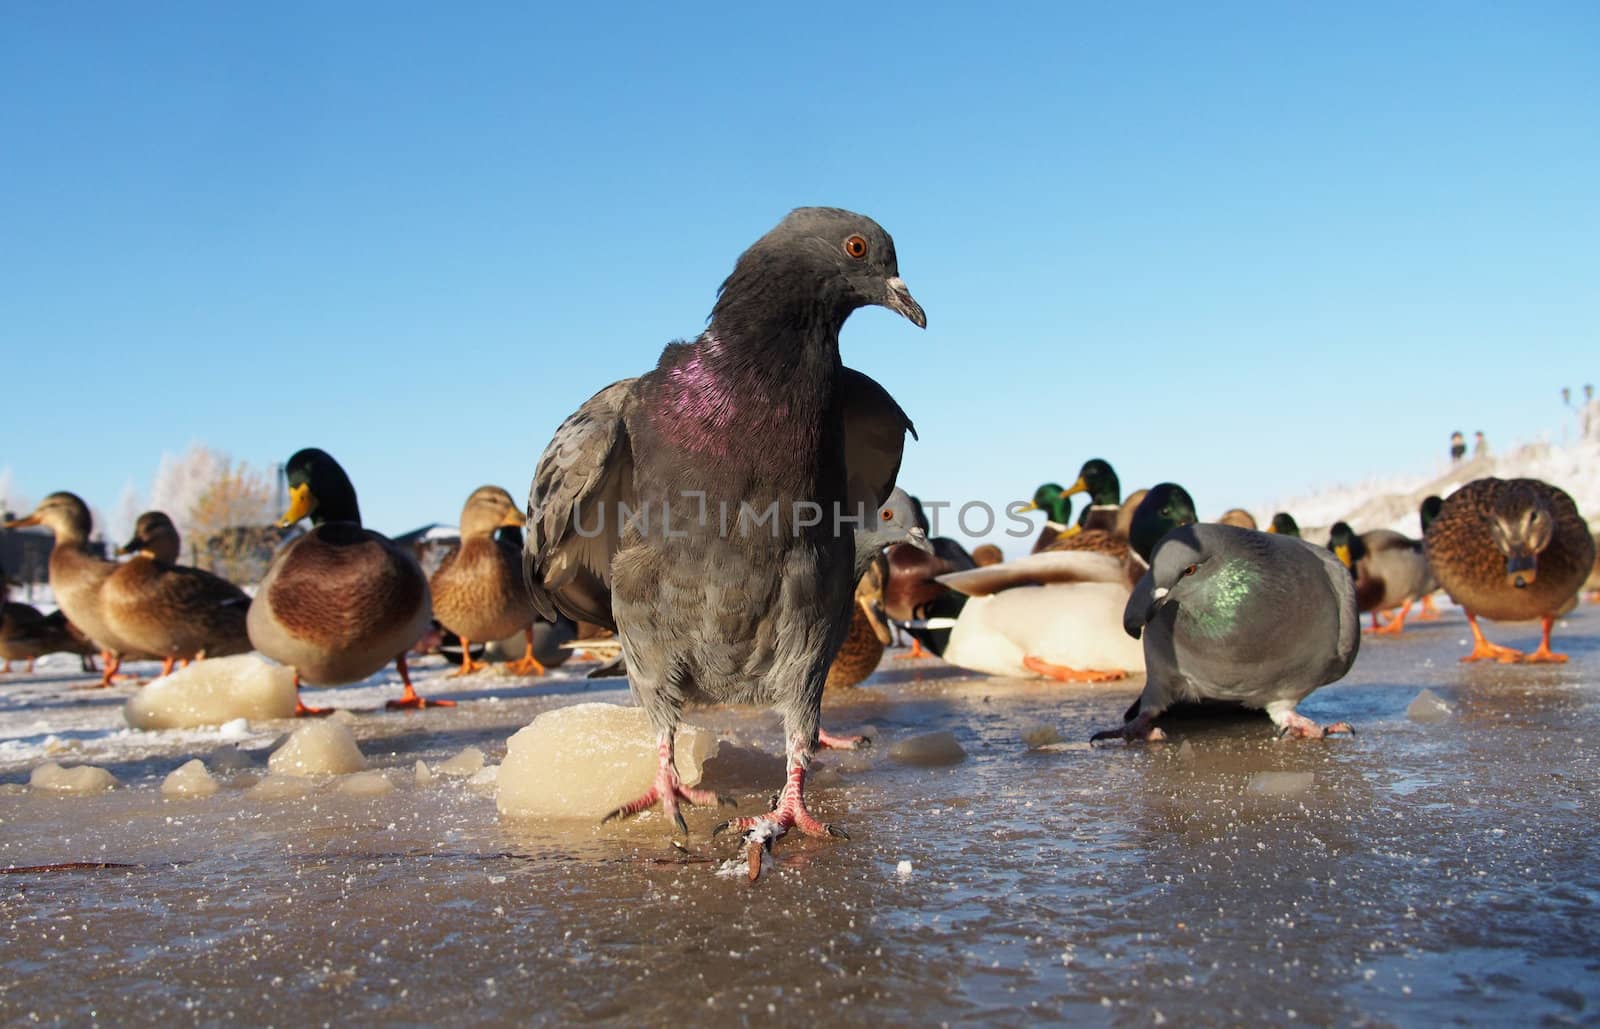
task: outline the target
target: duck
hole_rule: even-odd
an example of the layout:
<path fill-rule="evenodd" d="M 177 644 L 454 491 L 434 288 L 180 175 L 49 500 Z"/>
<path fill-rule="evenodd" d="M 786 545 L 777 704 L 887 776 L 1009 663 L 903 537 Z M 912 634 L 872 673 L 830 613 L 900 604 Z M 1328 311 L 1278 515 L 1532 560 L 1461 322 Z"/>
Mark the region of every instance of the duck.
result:
<path fill-rule="evenodd" d="M 883 587 L 888 575 L 888 560 L 884 552 L 887 546 L 902 543 L 929 553 L 932 549 L 924 528 L 916 523 L 916 514 L 908 496 L 898 486 L 879 510 L 876 523 L 855 533 L 857 585 L 853 600 L 851 624 L 844 641 L 830 666 L 825 685 L 826 690 L 850 688 L 866 680 L 877 668 L 892 636 L 882 603 Z"/>
<path fill-rule="evenodd" d="M 1426 555 L 1441 586 L 1465 611 L 1474 639 L 1474 648 L 1462 661 L 1494 660 L 1503 663 L 1565 663 L 1568 656 L 1551 650 L 1550 639 L 1554 619 L 1575 605 L 1578 592 L 1594 569 L 1597 543 L 1571 497 L 1562 489 L 1541 480 L 1524 478 L 1507 480 L 1490 477 L 1470 481 L 1446 498 L 1425 534 Z M 1478 624 L 1479 615 L 1497 621 L 1542 621 L 1541 643 L 1536 650 L 1526 653 L 1487 641 Z"/>
<path fill-rule="evenodd" d="M 488 663 L 471 658 L 469 641 L 488 642 L 502 640 L 521 631 L 527 637 L 523 658 L 507 663 L 507 670 L 517 675 L 546 675 L 546 667 L 535 655 L 532 602 L 522 572 L 522 542 L 495 536 L 499 528 L 522 528 L 525 517 L 507 490 L 496 485 L 484 485 L 471 492 L 464 505 L 460 519 L 461 544 L 446 556 L 429 581 L 435 617 L 442 625 L 460 638 L 463 659 L 454 677 L 470 675 L 488 667 Z"/>
<path fill-rule="evenodd" d="M 404 696 L 387 704 L 393 710 L 455 705 L 453 701 L 422 698 L 415 692 L 406 663 L 406 651 L 430 627 L 431 597 L 427 579 L 411 552 L 384 536 L 362 526 L 356 491 L 345 471 L 329 453 L 308 447 L 291 456 L 285 467 L 290 503 L 278 526 L 287 529 L 308 518 L 312 529 L 284 545 L 274 558 L 249 609 L 247 625 L 250 641 L 260 653 L 294 670 L 297 693 L 301 685 L 328 686 L 360 681 L 393 661 L 404 686 Z M 297 716 L 330 713 L 297 701 Z"/>
<path fill-rule="evenodd" d="M 1132 522 L 1140 504 L 1149 493 L 1149 489 L 1141 488 L 1131 493 L 1124 499 L 1116 517 L 1115 531 L 1124 538 L 1130 538 Z"/>
<path fill-rule="evenodd" d="M 109 687 L 116 681 L 123 658 L 135 656 L 135 648 L 115 633 L 104 615 L 102 589 L 118 565 L 91 552 L 89 541 L 93 524 L 89 506 L 77 495 L 67 491 L 58 491 L 47 496 L 29 516 L 5 523 L 7 529 L 38 525 L 48 528 L 55 537 L 49 561 L 49 580 L 55 600 L 68 622 L 75 626 L 102 651 L 105 662 L 99 688 Z"/>
<path fill-rule="evenodd" d="M 947 537 L 929 537 L 926 547 L 915 546 L 910 542 L 895 543 L 886 550 L 888 569 L 881 593 L 881 604 L 886 617 L 897 623 L 916 623 L 947 614 L 950 604 L 956 601 L 949 589 L 936 581 L 938 576 L 976 567 L 976 560 L 956 541 Z M 918 629 L 908 629 L 913 642 L 909 651 L 897 659 L 906 660 L 926 657 L 930 651 L 936 656 L 942 648 L 943 632 L 933 633 Z M 919 526 L 926 535 L 929 527 L 915 498 L 911 498 Z"/>
<path fill-rule="evenodd" d="M 44 614 L 31 605 L 9 600 L 9 589 L 14 583 L 0 572 L 0 658 L 5 662 L 0 674 L 10 674 L 12 661 L 26 661 L 29 674 L 33 673 L 36 659 L 51 653 L 70 652 L 86 657 L 95 652 L 88 640 L 74 630 L 59 611 Z"/>
<path fill-rule="evenodd" d="M 1277 512 L 1273 517 L 1265 532 L 1296 538 L 1301 538 L 1301 531 L 1299 525 L 1292 515 L 1286 512 Z"/>
<path fill-rule="evenodd" d="M 1428 561 L 1422 542 L 1386 528 L 1357 535 L 1347 522 L 1339 521 L 1332 526 L 1327 547 L 1354 576 L 1358 613 L 1371 613 L 1372 623 L 1368 631 L 1380 635 L 1398 635 L 1402 633 L 1410 607 L 1429 591 L 1431 580 Z M 1386 625 L 1380 625 L 1378 611 L 1399 608 L 1397 615 Z"/>
<path fill-rule="evenodd" d="M 1141 500 L 1131 516 L 1127 535 L 1132 548 L 1147 565 L 1156 544 L 1170 531 L 1180 526 L 1198 523 L 1194 501 L 1186 489 L 1177 483 L 1163 482 L 1151 488 Z"/>
<path fill-rule="evenodd" d="M 1584 586 L 1588 596 L 1588 600 L 1592 603 L 1600 603 L 1600 533 L 1596 533 L 1594 539 L 1597 553 L 1597 557 L 1592 570 Z"/>
<path fill-rule="evenodd" d="M 1035 542 L 1033 552 L 1040 552 L 1058 537 L 1077 530 L 1071 523 L 1071 502 L 1066 489 L 1057 483 L 1050 482 L 1039 486 L 1028 503 L 1019 509 L 1019 514 L 1042 510 L 1046 515 L 1046 521 Z"/>
<path fill-rule="evenodd" d="M 1143 647 L 1122 630 L 1123 613 L 1134 584 L 1146 569 L 1142 561 L 1130 554 L 1122 560 L 1105 553 L 1081 551 L 1048 551 L 998 565 L 941 575 L 937 582 L 963 595 L 964 603 L 951 623 L 941 656 L 951 664 L 982 673 L 1012 677 L 1042 677 L 1061 682 L 1092 683 L 1115 681 L 1144 671 Z M 932 619 L 929 627 L 942 627 L 946 619 Z"/>
<path fill-rule="evenodd" d="M 1443 505 L 1443 498 L 1437 495 L 1429 495 L 1419 504 L 1419 519 L 1421 530 L 1421 538 L 1425 539 L 1428 528 L 1437 516 Z M 1425 621 L 1436 621 L 1439 615 L 1432 596 L 1439 590 L 1439 585 L 1430 563 L 1429 570 L 1429 589 L 1422 597 L 1418 619 Z"/>
<path fill-rule="evenodd" d="M 246 653 L 252 650 L 245 623 L 251 599 L 241 588 L 209 572 L 177 564 L 182 542 L 175 524 L 163 511 L 147 511 L 138 517 L 132 539 L 121 548 L 121 553 L 133 555 L 108 577 L 102 589 L 103 614 L 113 633 L 141 653 L 163 660 L 163 675 L 170 674 L 176 662 Z"/>
<path fill-rule="evenodd" d="M 1078 527 L 1084 530 L 1115 531 L 1122 503 L 1119 477 L 1109 462 L 1099 458 L 1092 458 L 1083 464 L 1074 483 L 1065 490 L 1064 496 L 1069 497 L 1082 493 L 1088 494 L 1091 503 L 1080 514 Z"/>
<path fill-rule="evenodd" d="M 1217 520 L 1217 524 L 1226 525 L 1251 530 L 1259 530 L 1259 525 L 1253 515 L 1245 509 L 1236 507 L 1225 511 Z"/>

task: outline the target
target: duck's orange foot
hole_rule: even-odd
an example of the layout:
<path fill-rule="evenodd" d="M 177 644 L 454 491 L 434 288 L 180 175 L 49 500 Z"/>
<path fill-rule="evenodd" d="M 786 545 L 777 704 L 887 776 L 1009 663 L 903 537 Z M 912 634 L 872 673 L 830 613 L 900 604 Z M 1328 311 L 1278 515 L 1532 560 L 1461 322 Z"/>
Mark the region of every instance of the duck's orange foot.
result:
<path fill-rule="evenodd" d="M 1122 670 L 1085 670 L 1054 664 L 1032 655 L 1025 655 L 1023 659 L 1024 666 L 1035 673 L 1060 682 L 1079 683 L 1095 683 L 1116 681 L 1127 677 L 1128 673 Z"/>
<path fill-rule="evenodd" d="M 507 671 L 516 676 L 531 676 L 542 677 L 548 674 L 548 668 L 535 658 L 530 655 L 514 661 L 507 663 L 505 667 Z"/>
<path fill-rule="evenodd" d="M 1516 649 L 1495 644 L 1483 640 L 1476 643 L 1473 650 L 1461 659 L 1461 663 L 1470 663 L 1482 660 L 1492 660 L 1502 664 L 1519 663 L 1524 661 L 1527 655 Z"/>
<path fill-rule="evenodd" d="M 913 638 L 911 647 L 909 651 L 895 656 L 895 660 L 913 660 L 923 658 L 928 656 L 927 652 L 923 649 L 919 639 Z"/>
<path fill-rule="evenodd" d="M 1440 617 L 1431 595 L 1422 597 L 1418 619 L 1424 621 L 1435 621 Z"/>
<path fill-rule="evenodd" d="M 471 675 L 489 668 L 489 663 L 472 659 L 467 650 L 466 644 L 463 640 L 462 655 L 462 660 L 458 669 L 449 676 L 449 678 L 459 678 Z"/>
<path fill-rule="evenodd" d="M 310 707 L 305 705 L 302 701 L 297 698 L 296 709 L 294 713 L 294 717 L 321 717 L 331 715 L 335 709 L 331 707 Z"/>
<path fill-rule="evenodd" d="M 457 706 L 457 701 L 425 698 L 413 692 L 409 692 L 400 699 L 388 701 L 385 707 L 390 710 L 419 710 L 436 707 L 452 707 Z"/>

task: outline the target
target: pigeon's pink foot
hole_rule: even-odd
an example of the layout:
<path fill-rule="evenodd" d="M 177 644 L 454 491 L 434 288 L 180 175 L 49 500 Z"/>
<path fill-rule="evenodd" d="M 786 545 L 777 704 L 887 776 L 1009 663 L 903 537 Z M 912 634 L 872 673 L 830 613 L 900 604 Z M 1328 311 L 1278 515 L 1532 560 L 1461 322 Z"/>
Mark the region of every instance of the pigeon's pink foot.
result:
<path fill-rule="evenodd" d="M 602 823 L 632 816 L 659 804 L 665 816 L 674 823 L 680 833 L 687 835 L 687 826 L 678 806 L 680 801 L 693 805 L 716 806 L 728 803 L 713 791 L 691 789 L 683 785 L 675 767 L 673 735 L 669 732 L 658 739 L 658 772 L 653 786 L 642 796 L 613 810 L 602 819 Z"/>
<path fill-rule="evenodd" d="M 775 800 L 772 811 L 766 815 L 734 818 L 724 822 L 713 830 L 713 837 L 729 830 L 744 833 L 747 846 L 751 882 L 759 877 L 762 851 L 771 851 L 773 843 L 793 828 L 809 836 L 849 838 L 848 833 L 841 828 L 817 820 L 806 808 L 803 797 L 805 769 L 799 762 L 791 759 L 787 784 L 782 794 Z"/>
<path fill-rule="evenodd" d="M 851 736 L 835 736 L 819 729 L 818 738 L 818 747 L 825 749 L 834 749 L 847 750 L 864 749 L 873 745 L 870 737 L 865 735 Z"/>
<path fill-rule="evenodd" d="M 1123 739 L 1129 742 L 1158 742 L 1167 739 L 1166 734 L 1158 727 L 1154 726 L 1154 714 L 1145 712 L 1118 728 L 1097 732 L 1091 738 L 1091 742 L 1113 739 Z"/>
<path fill-rule="evenodd" d="M 1325 727 L 1291 709 L 1284 711 L 1274 711 L 1269 709 L 1269 715 L 1280 728 L 1280 737 L 1307 739 L 1320 739 L 1331 735 L 1342 734 L 1355 735 L 1353 728 L 1347 722 L 1338 722 Z"/>

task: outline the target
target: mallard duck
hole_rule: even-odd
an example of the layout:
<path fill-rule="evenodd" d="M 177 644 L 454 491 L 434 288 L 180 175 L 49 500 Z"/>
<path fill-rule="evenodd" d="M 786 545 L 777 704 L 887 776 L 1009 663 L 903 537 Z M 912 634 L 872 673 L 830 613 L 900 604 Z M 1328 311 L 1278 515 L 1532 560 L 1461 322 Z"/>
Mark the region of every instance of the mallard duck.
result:
<path fill-rule="evenodd" d="M 939 576 L 938 582 L 967 596 L 951 627 L 942 655 L 947 662 L 982 673 L 1018 677 L 1041 676 L 1064 682 L 1101 682 L 1117 680 L 1144 669 L 1143 647 L 1122 630 L 1123 613 L 1134 583 L 1143 572 L 1144 564 L 1133 557 L 1121 560 L 1101 553 L 1050 551 L 995 566 Z"/>
<path fill-rule="evenodd" d="M 892 637 L 882 603 L 883 585 L 887 579 L 888 560 L 884 553 L 885 546 L 902 543 L 920 550 L 932 551 L 925 529 L 917 523 L 910 497 L 897 487 L 879 510 L 876 522 L 855 533 L 857 585 L 853 601 L 851 626 L 830 667 L 825 689 L 851 688 L 868 678 L 877 668 Z"/>
<path fill-rule="evenodd" d="M 133 655 L 135 648 L 115 633 L 103 613 L 102 588 L 118 566 L 91 553 L 88 546 L 93 521 L 88 506 L 76 494 L 63 491 L 48 495 L 28 517 L 6 523 L 7 529 L 39 524 L 51 530 L 56 540 L 49 561 L 49 579 L 55 600 L 67 619 L 104 652 L 105 666 L 99 686 L 105 687 L 114 683 L 123 657 Z"/>
<path fill-rule="evenodd" d="M 1132 524 L 1134 516 L 1139 506 L 1148 494 L 1150 490 L 1141 488 L 1128 495 L 1123 501 L 1118 511 L 1116 518 L 1115 532 L 1124 538 L 1130 538 Z"/>
<path fill-rule="evenodd" d="M 1429 527 L 1442 508 L 1443 500 L 1439 495 L 1430 495 L 1423 500 L 1419 506 L 1420 538 L 1425 539 Z M 1429 585 L 1421 600 L 1421 607 L 1418 618 L 1424 621 L 1436 621 L 1439 615 L 1432 596 L 1440 588 L 1430 563 L 1429 570 Z"/>
<path fill-rule="evenodd" d="M 522 573 L 522 545 L 494 537 L 500 527 L 521 527 L 525 518 L 507 490 L 488 484 L 475 490 L 468 498 L 461 513 L 459 546 L 446 556 L 430 580 L 434 614 L 442 625 L 460 637 L 463 659 L 456 676 L 466 676 L 489 666 L 470 656 L 469 641 L 490 642 L 523 632 L 528 642 L 522 658 L 507 665 L 508 670 L 519 675 L 545 675 L 547 670 L 535 655 L 532 626 L 534 611 Z"/>
<path fill-rule="evenodd" d="M 1135 552 L 1148 564 L 1155 545 L 1171 530 L 1180 526 L 1199 523 L 1193 499 L 1183 487 L 1175 483 L 1165 482 L 1152 487 L 1140 501 L 1131 518 L 1127 535 Z"/>
<path fill-rule="evenodd" d="M 1438 515 L 1429 526 L 1425 540 L 1427 556 L 1442 587 L 1465 610 L 1474 638 L 1474 649 L 1462 661 L 1492 659 L 1502 662 L 1566 662 L 1566 656 L 1550 650 L 1550 635 L 1555 618 L 1569 608 L 1595 563 L 1596 543 L 1568 493 L 1541 480 L 1483 478 L 1467 483 L 1445 500 Z M 1542 620 L 1542 643 L 1530 654 L 1487 642 L 1477 622 L 1479 615 L 1498 621 Z"/>
<path fill-rule="evenodd" d="M 1002 563 L 1005 555 L 997 545 L 985 543 L 980 545 L 972 550 L 971 555 L 975 564 L 979 567 L 984 567 Z"/>
<path fill-rule="evenodd" d="M 27 661 L 27 672 L 33 673 L 36 658 L 59 652 L 74 653 L 86 658 L 96 652 L 93 644 L 73 628 L 60 611 L 44 614 L 28 604 L 10 601 L 7 592 L 10 584 L 0 577 L 0 659 L 4 660 L 3 673 L 10 673 L 12 661 Z"/>
<path fill-rule="evenodd" d="M 1042 510 L 1046 515 L 1046 521 L 1034 545 L 1033 552 L 1040 552 L 1059 536 L 1077 531 L 1077 527 L 1071 524 L 1071 502 L 1065 489 L 1057 483 L 1045 483 L 1037 488 L 1031 500 L 1021 508 L 1019 514 Z"/>
<path fill-rule="evenodd" d="M 1371 632 L 1382 635 L 1397 635 L 1401 633 L 1411 606 L 1430 589 L 1431 581 L 1428 563 L 1422 543 L 1391 530 L 1381 529 L 1357 535 L 1347 522 L 1339 521 L 1331 529 L 1327 547 L 1354 576 L 1358 611 L 1372 615 Z M 1386 625 L 1380 625 L 1378 611 L 1399 608 L 1398 614 Z"/>
<path fill-rule="evenodd" d="M 245 623 L 251 600 L 240 588 L 209 572 L 175 563 L 181 548 L 179 533 L 170 518 L 164 512 L 152 511 L 139 515 L 133 537 L 120 551 L 134 556 L 116 568 L 102 588 L 103 615 L 114 634 L 142 653 L 163 659 L 163 674 L 170 674 L 175 661 L 242 654 L 252 650 Z"/>
<path fill-rule="evenodd" d="M 1070 497 L 1084 492 L 1089 495 L 1090 503 L 1079 516 L 1078 527 L 1086 531 L 1097 530 L 1115 531 L 1122 503 L 1119 478 L 1109 462 L 1099 458 L 1093 458 L 1084 463 L 1075 482 L 1065 490 L 1065 496 Z"/>
<path fill-rule="evenodd" d="M 294 669 L 297 690 L 301 682 L 326 686 L 360 681 L 393 660 L 404 685 L 404 696 L 388 707 L 418 709 L 428 706 L 453 706 L 453 701 L 424 699 L 415 693 L 405 661 L 406 650 L 429 628 L 431 610 L 429 586 L 413 555 L 389 539 L 362 526 L 355 489 L 341 466 L 328 453 L 311 448 L 296 452 L 285 466 L 291 505 L 278 524 L 285 529 L 309 517 L 312 530 L 282 547 L 261 583 L 248 615 L 249 638 L 259 652 Z M 327 713 L 301 704 L 296 705 L 299 715 Z"/>
<path fill-rule="evenodd" d="M 1297 538 L 1301 538 L 1301 532 L 1297 522 L 1292 515 L 1285 512 L 1278 512 L 1273 517 L 1266 531 L 1270 533 Z"/>
<path fill-rule="evenodd" d="M 955 540 L 945 537 L 937 537 L 928 541 L 929 547 L 918 547 L 908 543 L 897 543 L 887 549 L 888 571 L 882 594 L 882 606 L 888 618 L 896 622 L 917 622 L 949 613 L 942 608 L 953 599 L 950 590 L 935 580 L 941 575 L 977 567 L 971 555 Z M 924 645 L 936 655 L 941 648 L 942 639 L 936 641 L 923 631 L 912 631 L 913 648 L 900 659 L 920 658 L 926 656 Z"/>
<path fill-rule="evenodd" d="M 1241 508 L 1233 508 L 1225 512 L 1217 519 L 1217 523 L 1250 530 L 1258 530 L 1258 523 L 1251 513 Z"/>

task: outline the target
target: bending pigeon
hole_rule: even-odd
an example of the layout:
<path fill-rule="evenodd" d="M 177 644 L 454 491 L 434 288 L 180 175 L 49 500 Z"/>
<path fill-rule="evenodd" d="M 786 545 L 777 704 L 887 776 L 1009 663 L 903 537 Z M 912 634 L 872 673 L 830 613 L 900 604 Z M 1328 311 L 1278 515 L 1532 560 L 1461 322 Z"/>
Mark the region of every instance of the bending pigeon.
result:
<path fill-rule="evenodd" d="M 1217 524 L 1197 524 L 1172 530 L 1155 549 L 1150 570 L 1140 579 L 1124 611 L 1124 629 L 1137 639 L 1143 634 L 1147 684 L 1127 724 L 1092 738 L 1163 739 L 1153 720 L 1179 701 L 1225 700 L 1263 709 L 1286 736 L 1313 737 L 1353 730 L 1343 722 L 1324 728 L 1294 711 L 1298 702 L 1319 687 L 1345 676 L 1355 659 L 1361 638 L 1354 586 L 1350 574 L 1331 553 L 1297 539 Z"/>
<path fill-rule="evenodd" d="M 812 817 L 802 798 L 806 769 L 818 741 L 821 694 L 828 668 L 848 629 L 855 545 L 848 517 L 872 516 L 893 489 L 910 421 L 881 385 L 841 364 L 838 334 L 847 317 L 860 306 L 883 305 L 924 328 L 926 317 L 899 277 L 893 240 L 872 219 L 834 208 L 801 208 L 742 253 L 721 289 L 707 329 L 696 340 L 668 345 L 653 372 L 603 389 L 561 426 L 543 456 L 532 484 L 524 565 L 536 609 L 547 619 L 557 614 L 617 627 L 635 695 L 658 734 L 659 769 L 651 791 L 613 813 L 622 817 L 657 805 L 681 830 L 678 802 L 715 803 L 714 794 L 683 788 L 674 765 L 673 732 L 685 700 L 770 704 L 784 715 L 788 781 L 771 813 L 722 824 L 772 838 L 795 826 L 809 835 L 841 834 Z"/>

